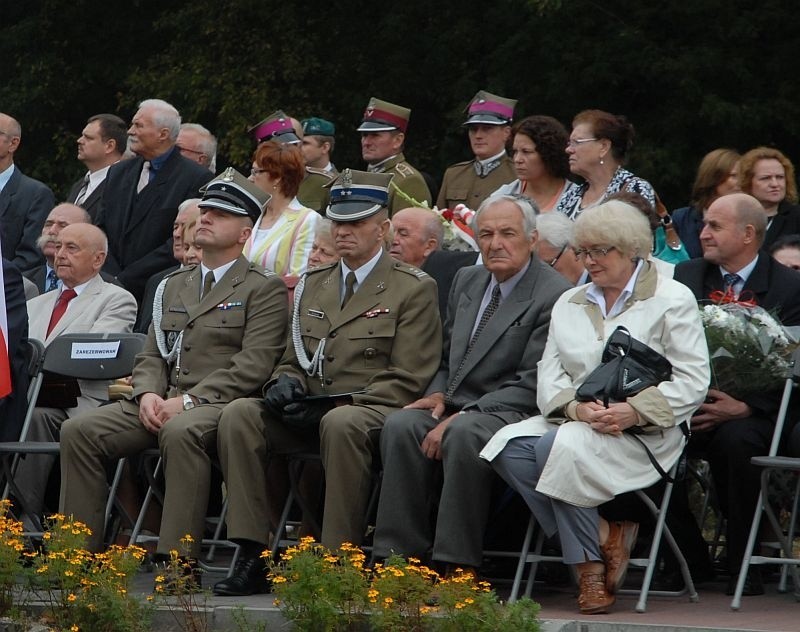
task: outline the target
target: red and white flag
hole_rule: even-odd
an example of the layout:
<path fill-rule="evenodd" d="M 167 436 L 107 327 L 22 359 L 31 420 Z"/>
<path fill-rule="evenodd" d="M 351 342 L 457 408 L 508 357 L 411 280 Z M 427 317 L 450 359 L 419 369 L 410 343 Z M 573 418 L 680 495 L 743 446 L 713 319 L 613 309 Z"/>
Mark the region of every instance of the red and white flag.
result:
<path fill-rule="evenodd" d="M 10 394 L 12 389 L 9 356 L 8 351 L 8 330 L 5 291 L 0 291 L 0 398 L 4 397 Z M 0 287 L 5 288 L 5 284 L 2 266 L 0 264 Z M 0 259 L 2 259 L 2 251 L 0 246 Z"/>

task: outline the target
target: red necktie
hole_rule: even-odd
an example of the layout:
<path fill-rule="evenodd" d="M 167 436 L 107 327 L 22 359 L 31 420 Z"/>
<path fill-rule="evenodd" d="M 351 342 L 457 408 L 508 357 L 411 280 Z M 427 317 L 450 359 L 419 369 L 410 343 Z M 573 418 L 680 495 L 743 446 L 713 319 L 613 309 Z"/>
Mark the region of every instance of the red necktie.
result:
<path fill-rule="evenodd" d="M 67 288 L 59 296 L 55 304 L 47 330 L 47 336 L 49 336 L 51 332 L 64 314 L 70 301 L 77 296 L 77 294 L 74 289 Z"/>

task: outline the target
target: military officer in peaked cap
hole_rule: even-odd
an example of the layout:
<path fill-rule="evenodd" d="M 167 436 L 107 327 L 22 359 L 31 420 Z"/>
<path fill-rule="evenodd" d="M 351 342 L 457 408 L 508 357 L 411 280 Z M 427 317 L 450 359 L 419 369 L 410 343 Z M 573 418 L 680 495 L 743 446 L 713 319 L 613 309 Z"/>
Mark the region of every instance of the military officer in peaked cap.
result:
<path fill-rule="evenodd" d="M 248 133 L 253 137 L 257 144 L 273 139 L 286 144 L 301 144 L 301 139 L 296 132 L 292 123 L 292 119 L 281 110 L 277 110 L 271 114 L 260 122 L 248 129 Z"/>
<path fill-rule="evenodd" d="M 432 195 L 422 175 L 406 161 L 403 152 L 406 132 L 411 111 L 407 108 L 373 98 L 371 98 L 364 113 L 362 123 L 357 129 L 361 134 L 362 158 L 368 163 L 367 170 L 373 173 L 389 173 L 394 175 L 389 190 L 389 214 L 410 206 L 432 205 Z M 413 204 L 397 193 L 397 189 L 417 202 Z"/>
<path fill-rule="evenodd" d="M 164 460 L 165 496 L 158 548 L 159 556 L 181 548 L 181 537 L 192 535 L 191 556 L 198 555 L 208 500 L 210 468 L 208 452 L 216 449 L 217 422 L 225 403 L 257 393 L 280 358 L 285 345 L 288 316 L 286 287 L 281 278 L 249 262 L 240 252 L 267 200 L 267 195 L 237 171 L 230 168 L 207 185 L 201 202 L 195 240 L 203 250 L 203 264 L 185 267 L 166 277 L 155 294 L 153 321 L 143 351 L 137 356 L 132 379 L 133 397 L 68 420 L 62 427 L 61 444 L 62 483 L 60 509 L 91 527 L 90 549 L 101 549 L 104 526 L 107 461 L 137 454 L 147 448 L 159 447 Z"/>
<path fill-rule="evenodd" d="M 463 125 L 467 128 L 471 148 L 475 159 L 454 164 L 446 170 L 437 201 L 437 208 L 452 208 L 461 203 L 474 210 L 499 187 L 516 179 L 513 162 L 506 152 L 506 146 L 510 137 L 516 100 L 509 99 L 481 90 L 473 98 L 467 108 L 468 117 Z"/>
<path fill-rule="evenodd" d="M 297 121 L 280 110 L 278 110 L 248 130 L 258 144 L 270 140 L 275 140 L 282 143 L 302 146 L 303 140 L 302 126 L 292 124 Z M 305 165 L 305 177 L 301 183 L 296 197 L 302 205 L 323 214 L 329 199 L 329 191 L 328 186 L 336 175 L 327 171 Z"/>
<path fill-rule="evenodd" d="M 264 561 L 258 556 L 268 543 L 270 504 L 283 501 L 270 497 L 265 471 L 270 455 L 320 449 L 326 478 L 322 544 L 335 549 L 346 541 L 357 544 L 362 541 L 377 437 L 387 415 L 416 399 L 436 372 L 441 352 L 442 339 L 435 282 L 426 273 L 391 258 L 382 247 L 389 224 L 387 208 L 390 174 L 372 174 L 346 169 L 332 185 L 327 217 L 333 221 L 332 233 L 341 262 L 309 270 L 297 288 L 287 350 L 265 387 L 265 399 L 244 399 L 231 403 L 223 412 L 217 444 L 228 491 L 228 537 L 242 546 L 239 561 L 233 575 L 215 586 L 215 594 L 239 596 L 267 590 Z"/>

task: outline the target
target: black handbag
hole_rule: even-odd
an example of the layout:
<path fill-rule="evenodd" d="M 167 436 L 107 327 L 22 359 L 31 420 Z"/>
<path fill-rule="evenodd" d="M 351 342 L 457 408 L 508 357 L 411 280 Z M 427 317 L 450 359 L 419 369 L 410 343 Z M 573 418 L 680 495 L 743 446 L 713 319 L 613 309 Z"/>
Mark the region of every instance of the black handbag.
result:
<path fill-rule="evenodd" d="M 649 387 L 670 379 L 672 374 L 672 364 L 662 355 L 645 344 L 635 339 L 624 326 L 618 326 L 609 338 L 604 349 L 600 365 L 589 374 L 581 386 L 577 389 L 576 400 L 581 402 L 600 401 L 607 407 L 610 402 L 621 402 Z"/>

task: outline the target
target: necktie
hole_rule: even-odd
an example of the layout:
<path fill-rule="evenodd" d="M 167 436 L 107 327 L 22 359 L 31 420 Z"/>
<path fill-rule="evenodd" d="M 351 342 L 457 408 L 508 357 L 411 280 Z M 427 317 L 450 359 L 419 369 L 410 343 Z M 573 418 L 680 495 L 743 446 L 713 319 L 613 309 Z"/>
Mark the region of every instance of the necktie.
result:
<path fill-rule="evenodd" d="M 741 277 L 737 274 L 726 273 L 723 276 L 724 287 L 723 288 L 725 294 L 732 293 L 730 294 L 735 294 L 734 286 L 741 281 Z"/>
<path fill-rule="evenodd" d="M 215 282 L 214 272 L 210 271 L 206 273 L 204 280 L 203 289 L 201 299 L 205 297 L 211 290 Z"/>
<path fill-rule="evenodd" d="M 54 270 L 51 269 L 48 273 L 46 281 L 47 281 L 45 292 L 49 292 L 58 288 L 58 278 Z"/>
<path fill-rule="evenodd" d="M 74 289 L 66 288 L 60 295 L 56 301 L 47 330 L 47 336 L 49 336 L 52 331 L 64 314 L 70 301 L 77 296 L 77 294 Z"/>
<path fill-rule="evenodd" d="M 84 201 L 87 196 L 88 189 L 90 181 L 90 176 L 88 172 L 84 177 L 82 186 L 75 200 L 75 205 L 80 205 Z"/>
<path fill-rule="evenodd" d="M 500 165 L 501 161 L 500 159 L 495 159 L 485 164 L 477 160 L 473 163 L 476 174 L 479 178 L 484 178 Z"/>
<path fill-rule="evenodd" d="M 452 404 L 452 396 L 467 360 L 478 338 L 488 322 L 499 306 L 501 295 L 499 283 L 493 289 L 490 301 L 486 306 L 483 312 L 465 353 L 449 385 L 445 394 L 445 401 L 449 408 Z"/>
<path fill-rule="evenodd" d="M 342 306 L 343 307 L 347 304 L 354 294 L 354 288 L 356 281 L 356 276 L 354 272 L 350 271 L 347 275 L 345 281 L 345 291 Z"/>
<path fill-rule="evenodd" d="M 145 161 L 143 165 L 137 187 L 137 193 L 139 193 L 146 187 L 150 180 L 150 173 L 151 169 L 149 161 Z"/>

